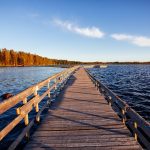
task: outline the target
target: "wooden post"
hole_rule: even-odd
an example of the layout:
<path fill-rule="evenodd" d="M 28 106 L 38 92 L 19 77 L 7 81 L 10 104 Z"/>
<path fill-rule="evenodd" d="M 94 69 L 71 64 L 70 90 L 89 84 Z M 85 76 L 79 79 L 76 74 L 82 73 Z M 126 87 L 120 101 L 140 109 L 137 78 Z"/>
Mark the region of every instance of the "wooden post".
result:
<path fill-rule="evenodd" d="M 48 96 L 49 100 L 48 98 L 47 103 L 49 106 L 51 102 L 50 97 L 50 92 L 49 91 Z M 49 90 L 50 86 L 50 82 L 49 80 L 47 87 Z"/>
<path fill-rule="evenodd" d="M 60 75 L 59 80 L 60 86 L 60 90 L 62 90 L 62 85 L 61 87 L 62 83 L 62 75 Z"/>
<path fill-rule="evenodd" d="M 65 83 L 63 84 L 66 84 L 67 78 L 67 71 L 65 74 Z"/>
<path fill-rule="evenodd" d="M 24 122 L 26 126 L 30 123 L 29 122 L 28 114 L 26 114 L 24 118 Z M 29 135 L 30 135 L 28 131 L 25 136 L 28 140 L 29 139 Z M 23 101 L 23 104 L 26 104 L 27 103 L 27 99 L 26 97 Z"/>
<path fill-rule="evenodd" d="M 97 91 L 99 88 L 99 83 L 97 81 Z"/>
<path fill-rule="evenodd" d="M 39 107 L 38 102 L 35 106 L 36 113 L 37 112 L 39 112 Z"/>
<path fill-rule="evenodd" d="M 122 121 L 124 125 L 126 120 L 125 115 L 125 111 L 126 110 L 122 109 L 122 114 L 123 116 Z"/>
<path fill-rule="evenodd" d="M 102 89 L 100 85 L 99 89 L 101 96 L 102 94 Z"/>
<path fill-rule="evenodd" d="M 50 82 L 49 80 L 47 87 L 49 90 L 50 86 Z M 50 99 L 50 93 L 49 91 L 48 96 Z"/>
<path fill-rule="evenodd" d="M 64 85 L 64 73 L 62 76 L 62 82 L 61 80 L 62 84 L 61 88 L 63 89 Z"/>
<path fill-rule="evenodd" d="M 29 123 L 28 114 L 26 115 L 25 116 L 24 120 L 26 127 Z"/>
<path fill-rule="evenodd" d="M 57 88 L 57 77 L 55 80 L 55 91 Z"/>
<path fill-rule="evenodd" d="M 110 96 L 108 96 L 108 103 L 111 107 L 111 101 L 112 97 Z"/>
<path fill-rule="evenodd" d="M 55 79 L 55 95 L 57 98 L 57 76 Z"/>
<path fill-rule="evenodd" d="M 38 112 L 39 112 L 39 106 L 37 102 L 35 106 L 35 111 Z M 38 92 L 38 86 L 36 86 L 34 94 L 34 96 L 37 96 Z M 37 118 L 36 116 L 36 121 L 39 122 L 40 120 L 40 116 L 38 116 Z"/>
<path fill-rule="evenodd" d="M 34 94 L 34 96 L 36 96 L 38 91 L 38 86 L 36 86 Z"/>
<path fill-rule="evenodd" d="M 20 108 L 17 108 L 16 111 L 17 115 L 21 114 L 20 113 Z"/>
<path fill-rule="evenodd" d="M 66 76 L 64 72 L 63 81 L 63 85 L 65 85 L 65 82 Z"/>
<path fill-rule="evenodd" d="M 26 114 L 24 120 L 26 126 L 27 126 L 29 122 L 28 115 L 29 114 Z M 23 104 L 26 104 L 27 103 L 27 99 L 26 97 L 23 101 Z"/>
<path fill-rule="evenodd" d="M 26 104 L 27 103 L 27 99 L 26 97 L 23 101 L 23 104 Z"/>
<path fill-rule="evenodd" d="M 135 130 L 134 137 L 137 142 L 137 137 L 138 139 L 136 131 L 137 129 L 137 124 L 138 123 L 134 122 L 134 126 Z"/>

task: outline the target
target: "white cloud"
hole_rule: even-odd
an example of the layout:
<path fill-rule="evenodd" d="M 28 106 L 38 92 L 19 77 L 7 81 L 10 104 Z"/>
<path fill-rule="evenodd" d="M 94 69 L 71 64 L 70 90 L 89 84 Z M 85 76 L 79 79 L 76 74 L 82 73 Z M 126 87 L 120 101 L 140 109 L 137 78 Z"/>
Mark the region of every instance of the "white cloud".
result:
<path fill-rule="evenodd" d="M 119 41 L 126 40 L 132 40 L 133 37 L 131 35 L 121 34 L 112 34 L 111 37 L 117 40 L 121 40 Z"/>
<path fill-rule="evenodd" d="M 80 27 L 72 23 L 67 21 L 63 21 L 58 19 L 56 19 L 53 21 L 56 25 L 68 30 L 69 31 L 79 34 L 83 36 L 94 38 L 101 38 L 105 35 L 104 32 L 102 32 L 99 28 L 92 26 L 94 27 Z"/>
<path fill-rule="evenodd" d="M 150 38 L 142 36 L 136 36 L 125 34 L 112 34 L 111 37 L 117 40 L 122 41 L 128 41 L 128 42 L 136 45 L 142 47 L 150 47 Z"/>

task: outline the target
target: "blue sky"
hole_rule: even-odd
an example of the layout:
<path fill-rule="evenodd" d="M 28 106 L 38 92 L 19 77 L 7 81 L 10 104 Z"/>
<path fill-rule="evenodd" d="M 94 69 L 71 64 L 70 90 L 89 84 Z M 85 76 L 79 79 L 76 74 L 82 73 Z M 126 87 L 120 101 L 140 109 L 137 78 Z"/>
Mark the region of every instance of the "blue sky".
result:
<path fill-rule="evenodd" d="M 5 48 L 17 50 L 17 51 L 22 50 L 28 52 L 34 53 L 51 58 L 86 61 L 150 61 L 150 0 L 0 0 L 0 48 Z"/>

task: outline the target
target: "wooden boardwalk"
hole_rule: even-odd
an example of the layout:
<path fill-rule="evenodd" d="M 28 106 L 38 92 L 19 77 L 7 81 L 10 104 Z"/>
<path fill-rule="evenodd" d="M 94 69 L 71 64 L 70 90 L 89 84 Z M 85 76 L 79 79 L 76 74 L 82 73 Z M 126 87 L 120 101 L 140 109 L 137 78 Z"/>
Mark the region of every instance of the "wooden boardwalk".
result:
<path fill-rule="evenodd" d="M 120 119 L 112 109 L 110 105 L 108 105 L 106 100 L 105 100 L 103 95 L 100 95 L 99 91 L 97 91 L 94 85 L 83 68 L 81 68 L 70 78 L 65 88 L 57 98 L 56 103 L 53 103 L 52 109 L 49 109 L 48 113 L 45 118 L 41 123 L 38 128 L 32 136 L 31 139 L 24 149 L 26 150 L 31 149 L 48 149 L 53 150 L 57 149 L 62 150 L 82 149 L 84 150 L 103 149 L 101 150 L 110 149 L 141 149 L 140 145 L 133 138 L 128 130 L 123 124 Z"/>

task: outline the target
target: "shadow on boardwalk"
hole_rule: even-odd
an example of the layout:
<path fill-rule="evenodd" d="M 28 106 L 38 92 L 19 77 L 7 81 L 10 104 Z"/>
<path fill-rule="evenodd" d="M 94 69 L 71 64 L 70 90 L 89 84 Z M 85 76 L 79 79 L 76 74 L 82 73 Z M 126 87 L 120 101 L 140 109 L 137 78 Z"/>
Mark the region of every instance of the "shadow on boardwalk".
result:
<path fill-rule="evenodd" d="M 100 94 L 96 89 L 83 68 L 81 68 L 73 75 L 71 77 L 60 94 L 52 104 L 45 118 L 38 129 L 33 135 L 33 137 L 30 142 L 26 145 L 25 150 L 27 150 L 31 148 L 35 149 L 37 148 L 53 150 L 55 149 L 64 150 L 81 150 L 112 149 L 140 149 L 140 147 L 131 135 L 128 130 L 121 121 L 121 120 L 115 113 L 107 103 L 103 95 Z"/>

